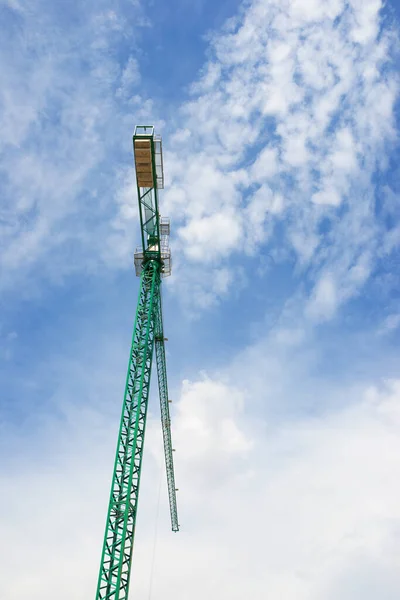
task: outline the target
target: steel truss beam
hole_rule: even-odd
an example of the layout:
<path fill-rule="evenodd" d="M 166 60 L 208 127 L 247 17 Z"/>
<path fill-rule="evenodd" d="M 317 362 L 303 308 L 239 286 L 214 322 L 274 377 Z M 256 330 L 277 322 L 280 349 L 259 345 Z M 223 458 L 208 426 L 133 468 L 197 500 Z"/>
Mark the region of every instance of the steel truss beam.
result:
<path fill-rule="evenodd" d="M 117 447 L 100 569 L 96 600 L 127 600 L 129 584 L 136 519 L 146 420 L 155 332 L 155 308 L 159 306 L 160 282 L 160 266 L 158 261 L 150 260 L 144 266 L 142 274 L 130 357 Z"/>

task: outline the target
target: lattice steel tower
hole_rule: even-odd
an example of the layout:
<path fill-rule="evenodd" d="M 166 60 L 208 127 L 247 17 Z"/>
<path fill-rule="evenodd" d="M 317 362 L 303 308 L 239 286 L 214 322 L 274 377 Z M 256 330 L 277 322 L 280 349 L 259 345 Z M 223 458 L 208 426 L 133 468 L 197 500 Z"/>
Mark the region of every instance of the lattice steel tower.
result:
<path fill-rule="evenodd" d="M 173 462 L 163 325 L 161 294 L 161 278 L 171 274 L 171 256 L 169 246 L 170 221 L 159 217 L 158 190 L 163 188 L 162 138 L 156 135 L 152 126 L 137 126 L 133 138 L 141 231 L 142 247 L 135 252 L 134 261 L 136 273 L 141 279 L 119 434 L 106 525 L 97 590 L 96 600 L 127 600 L 129 587 L 142 460 L 153 353 L 155 348 L 161 411 L 161 416 L 172 530 L 176 532 L 179 528 L 177 513 L 176 493 Z"/>

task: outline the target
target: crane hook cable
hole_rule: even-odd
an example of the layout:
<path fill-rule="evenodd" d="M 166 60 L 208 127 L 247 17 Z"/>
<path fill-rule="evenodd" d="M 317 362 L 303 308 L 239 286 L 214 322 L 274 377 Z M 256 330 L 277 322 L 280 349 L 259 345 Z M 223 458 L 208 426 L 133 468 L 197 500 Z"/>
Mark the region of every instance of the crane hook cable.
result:
<path fill-rule="evenodd" d="M 158 495 L 156 515 L 153 544 L 152 557 L 151 570 L 150 575 L 149 594 L 148 598 L 151 600 L 152 594 L 154 571 L 156 552 L 156 548 L 158 532 L 159 515 L 160 507 L 161 490 L 162 478 L 162 471 L 160 467 L 159 476 L 159 482 Z"/>

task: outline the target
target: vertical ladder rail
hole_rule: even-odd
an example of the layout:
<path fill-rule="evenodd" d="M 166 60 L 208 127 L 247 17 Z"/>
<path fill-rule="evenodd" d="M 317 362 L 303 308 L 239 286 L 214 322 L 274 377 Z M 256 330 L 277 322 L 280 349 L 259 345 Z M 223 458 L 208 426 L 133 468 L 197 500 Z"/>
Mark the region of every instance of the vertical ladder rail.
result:
<path fill-rule="evenodd" d="M 171 424 L 169 407 L 166 363 L 161 300 L 161 292 L 158 294 L 155 309 L 155 345 L 158 381 L 160 401 L 161 416 L 163 439 L 167 478 L 168 491 L 171 521 L 172 530 L 175 532 L 179 531 L 175 481 L 171 432 Z"/>

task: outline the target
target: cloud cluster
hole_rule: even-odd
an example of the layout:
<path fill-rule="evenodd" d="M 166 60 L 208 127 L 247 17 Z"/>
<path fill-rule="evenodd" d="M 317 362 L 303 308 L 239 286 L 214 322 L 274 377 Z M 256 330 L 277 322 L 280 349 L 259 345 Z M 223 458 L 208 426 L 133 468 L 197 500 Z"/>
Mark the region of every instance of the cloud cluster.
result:
<path fill-rule="evenodd" d="M 138 38 L 138 27 L 148 24 L 138 3 L 123 3 L 111 10 L 105 2 L 84 4 L 74 15 L 42 10 L 42 4 L 8 4 L 8 35 L 3 39 L 1 68 L 2 86 L 1 264 L 3 285 L 14 285 L 28 272 L 57 281 L 72 271 L 86 272 L 104 264 L 112 268 L 130 264 L 136 233 L 136 196 L 131 161 L 130 133 L 135 122 L 151 118 L 164 132 L 167 188 L 162 199 L 162 213 L 172 216 L 174 263 L 180 274 L 174 286 L 199 308 L 208 307 L 231 289 L 241 269 L 227 264 L 230 259 L 239 263 L 244 255 L 272 253 L 279 261 L 293 256 L 314 287 L 305 314 L 316 320 L 330 318 L 342 302 L 358 293 L 372 271 L 378 247 L 390 252 L 399 243 L 394 231 L 386 236 L 384 224 L 376 218 L 374 173 L 385 166 L 386 149 L 393 139 L 393 109 L 397 94 L 397 82 L 391 67 L 394 37 L 386 22 L 382 27 L 382 0 L 328 0 L 322 4 L 303 0 L 255 0 L 247 4 L 219 31 L 209 35 L 209 60 L 191 86 L 189 99 L 183 99 L 164 128 L 155 104 L 139 93 L 141 78 L 138 57 L 125 40 Z M 198 283 L 193 282 L 191 264 L 196 264 Z M 213 277 L 228 281 L 227 285 L 214 285 Z"/>
<path fill-rule="evenodd" d="M 205 577 L 204 564 L 194 566 L 184 580 L 175 584 L 179 595 L 190 581 L 196 581 L 194 596 L 242 598 L 249 586 L 253 597 L 261 599 L 267 588 L 274 596 L 292 599 L 344 597 L 353 598 L 363 590 L 367 598 L 376 598 L 377 585 L 383 598 L 393 599 L 399 584 L 395 558 L 400 550 L 397 533 L 400 515 L 397 507 L 400 491 L 394 474 L 398 468 L 399 382 L 391 381 L 380 389 L 367 389 L 352 407 L 317 418 L 306 417 L 274 429 L 253 430 L 240 403 L 233 409 L 238 431 L 233 431 L 223 453 L 216 451 L 203 466 L 213 472 L 222 455 L 228 456 L 233 472 L 227 477 L 200 479 L 198 469 L 193 469 L 192 455 L 178 458 L 185 482 L 190 485 L 190 494 L 184 494 L 185 501 L 190 498 L 191 520 L 207 506 L 206 531 L 188 532 L 189 541 L 192 534 L 204 553 L 207 538 L 212 559 L 207 565 L 209 577 Z M 197 456 L 203 456 L 212 438 L 203 434 L 223 426 L 230 415 L 229 411 L 219 413 L 218 402 L 209 403 L 219 382 L 204 380 L 200 383 L 184 386 L 175 426 L 178 441 L 184 429 L 191 428 L 193 435 L 180 449 L 185 451 L 189 445 Z M 195 399 L 198 413 L 207 407 L 194 428 L 191 419 L 184 419 L 186 405 L 190 407 Z M 225 391 L 219 395 L 223 404 L 224 395 L 233 398 L 238 392 L 225 385 Z M 165 578 L 166 573 L 160 560 L 159 569 Z M 180 565 L 185 564 L 183 554 L 179 556 Z M 371 581 L 372 589 L 365 585 L 366 580 Z M 242 442 L 237 445 L 239 431 Z"/>
<path fill-rule="evenodd" d="M 175 537 L 169 531 L 166 489 L 162 485 L 160 522 L 154 539 L 159 477 L 164 478 L 159 416 L 150 413 L 131 586 L 131 595 L 148 596 L 155 541 L 156 553 L 152 584 L 154 598 L 162 592 L 167 599 L 183 597 L 189 588 L 194 599 L 241 598 L 251 592 L 252 597 L 263 600 L 266 588 L 273 596 L 296 600 L 363 597 L 367 600 L 383 599 L 395 600 L 399 584 L 397 558 L 399 551 L 400 489 L 396 475 L 399 469 L 400 383 L 394 379 L 376 387 L 367 387 L 354 398 L 354 390 L 342 388 L 339 396 L 352 396 L 352 403 L 337 411 L 328 410 L 318 416 L 303 415 L 271 427 L 268 412 L 265 419 L 253 420 L 247 406 L 246 379 L 239 386 L 231 378 L 205 377 L 183 383 L 174 416 L 174 438 L 181 530 Z M 83 408 L 59 405 L 61 419 L 47 418 L 40 447 L 28 458 L 16 453 L 8 470 L 3 470 L 1 484 L 8 493 L 2 496 L 2 544 L 0 554 L 5 577 L 0 580 L 0 597 L 17 600 L 29 593 L 32 600 L 51 598 L 61 579 L 59 598 L 83 600 L 95 590 L 116 425 L 97 398 L 94 405 Z"/>
<path fill-rule="evenodd" d="M 287 600 L 395 600 L 399 590 L 400 463 L 400 381 L 392 380 L 375 385 L 338 381 L 321 366 L 325 357 L 333 371 L 336 353 L 345 360 L 352 350 L 342 339 L 331 354 L 313 339 L 313 323 L 333 318 L 340 304 L 357 294 L 370 276 L 378 253 L 391 252 L 400 238 L 395 228 L 389 236 L 376 213 L 374 172 L 385 167 L 386 148 L 393 141 L 393 110 L 398 84 L 391 70 L 392 32 L 381 24 L 382 0 L 252 0 L 210 40 L 210 58 L 181 107 L 173 107 L 176 120 L 164 130 L 167 187 L 162 200 L 162 213 L 173 217 L 175 274 L 171 285 L 198 308 L 208 308 L 234 288 L 246 285 L 240 262 L 268 252 L 277 263 L 294 257 L 306 291 L 296 290 L 267 336 L 236 354 L 226 369 L 183 381 L 174 404 L 173 425 L 181 534 L 168 534 L 168 507 L 163 493 L 153 585 L 154 597 L 204 599 L 283 598 Z M 123 138 L 130 158 L 132 122 L 157 111 L 136 90 L 143 75 L 126 37 L 135 35 L 130 22 L 146 25 L 138 2 L 116 3 L 112 11 L 107 0 L 89 0 L 60 16 L 47 2 L 6 2 L 10 35 L 1 41 L 1 131 L 0 285 L 11 285 L 30 271 L 55 280 L 71 272 L 131 263 L 136 217 L 134 170 L 120 158 Z M 101 340 L 83 326 L 67 333 L 76 341 L 69 357 L 60 355 L 59 339 L 38 358 L 41 348 L 34 349 L 28 380 L 21 383 L 24 399 L 1 422 L 0 451 L 10 456 L 0 475 L 1 498 L 0 597 L 9 600 L 49 598 L 85 600 L 95 591 L 118 417 L 112 399 L 119 397 L 121 369 L 125 361 L 103 321 Z M 153 553 L 157 487 L 164 472 L 160 422 L 150 406 L 131 590 L 132 596 L 147 597 Z M 0 333 L 0 357 L 8 361 L 13 355 L 18 333 L 4 325 Z M 384 321 L 380 334 L 396 331 L 400 320 L 395 310 Z M 396 200 L 386 190 L 385 211 L 397 218 Z M 41 401 L 20 414 L 32 400 L 37 382 Z M 265 323 L 256 324 L 264 336 Z M 26 375 L 23 363 L 17 372 Z"/>
<path fill-rule="evenodd" d="M 127 199 L 125 190 L 130 189 L 132 167 L 127 171 L 127 157 L 131 158 L 131 135 L 135 119 L 147 118 L 152 105 L 138 94 L 140 76 L 135 55 L 124 48 L 125 38 L 136 36 L 143 21 L 139 3 L 129 3 L 110 9 L 107 2 L 81 2 L 71 14 L 67 6 L 33 1 L 29 6 L 15 3 L 2 10 L 3 14 L 0 70 L 1 78 L 0 156 L 1 160 L 0 183 L 2 191 L 0 209 L 0 263 L 2 288 L 20 286 L 26 275 L 34 273 L 37 280 L 61 280 L 70 272 L 87 272 L 102 263 L 114 266 L 120 259 L 121 252 L 132 253 L 136 215 L 134 193 Z M 128 229 L 130 246 L 126 251 Z"/>
<path fill-rule="evenodd" d="M 281 247 L 307 272 L 315 289 L 306 313 L 317 320 L 331 317 L 340 304 L 357 293 L 372 272 L 375 254 L 386 230 L 376 217 L 374 173 L 385 166 L 385 153 L 394 139 L 394 108 L 398 89 L 396 76 L 391 68 L 392 32 L 381 25 L 382 3 L 378 0 L 364 2 L 331 0 L 321 3 L 296 0 L 281 2 L 255 0 L 236 18 L 228 22 L 224 31 L 211 37 L 211 57 L 198 81 L 191 87 L 192 99 L 183 106 L 180 114 L 182 126 L 168 141 L 166 157 L 168 189 L 163 198 L 163 209 L 179 221 L 176 249 L 199 269 L 203 263 L 222 264 L 230 257 L 271 251 L 282 258 Z M 273 235 L 279 224 L 281 235 Z"/>

